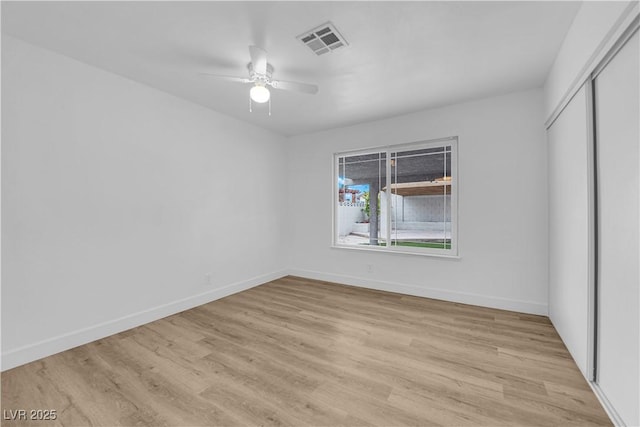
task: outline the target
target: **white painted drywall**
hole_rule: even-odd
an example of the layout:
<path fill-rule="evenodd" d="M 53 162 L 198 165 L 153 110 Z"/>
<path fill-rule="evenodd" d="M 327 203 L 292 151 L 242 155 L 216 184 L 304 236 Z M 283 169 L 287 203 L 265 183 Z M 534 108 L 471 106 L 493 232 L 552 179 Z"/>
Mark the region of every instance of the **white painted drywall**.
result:
<path fill-rule="evenodd" d="M 285 266 L 280 243 L 284 223 L 285 139 L 281 136 L 54 53 L 3 35 L 2 40 L 2 265 L 2 329 L 3 369 L 131 327 L 280 275 Z M 212 272 L 210 285 L 205 278 L 207 272 Z"/>
<path fill-rule="evenodd" d="M 588 335 L 589 247 L 589 189 L 587 164 L 589 144 L 587 133 L 587 102 L 584 86 L 574 97 L 548 131 L 549 193 L 549 316 L 582 373 L 587 376 Z"/>
<path fill-rule="evenodd" d="M 615 24 L 634 1 L 584 1 L 581 6 L 565 38 L 547 77 L 544 88 L 545 119 L 550 116 L 572 84 L 609 34 Z"/>
<path fill-rule="evenodd" d="M 291 137 L 288 146 L 288 181 L 289 207 L 287 232 L 291 271 L 295 274 L 357 285 L 535 313 L 547 314 L 547 169 L 542 90 L 533 90 L 410 114 L 394 118 L 313 134 Z M 332 194 L 332 154 L 339 151 L 433 139 L 451 136 L 459 136 L 459 259 L 450 259 L 331 248 Z M 301 204 L 299 194 L 309 195 Z"/>

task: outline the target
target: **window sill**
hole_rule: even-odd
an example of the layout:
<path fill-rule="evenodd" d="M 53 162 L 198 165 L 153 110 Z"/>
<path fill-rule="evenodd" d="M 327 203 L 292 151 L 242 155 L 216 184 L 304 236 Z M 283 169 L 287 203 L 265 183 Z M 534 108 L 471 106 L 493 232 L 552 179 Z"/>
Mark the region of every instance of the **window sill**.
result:
<path fill-rule="evenodd" d="M 373 247 L 360 247 L 348 245 L 340 245 L 332 244 L 331 247 L 333 249 L 342 249 L 360 251 L 375 252 L 379 252 L 389 254 L 393 254 L 410 255 L 428 257 L 443 258 L 456 260 L 461 258 L 459 255 L 443 254 L 429 252 L 407 251 L 405 250 L 389 249 L 385 247 L 371 248 Z"/>

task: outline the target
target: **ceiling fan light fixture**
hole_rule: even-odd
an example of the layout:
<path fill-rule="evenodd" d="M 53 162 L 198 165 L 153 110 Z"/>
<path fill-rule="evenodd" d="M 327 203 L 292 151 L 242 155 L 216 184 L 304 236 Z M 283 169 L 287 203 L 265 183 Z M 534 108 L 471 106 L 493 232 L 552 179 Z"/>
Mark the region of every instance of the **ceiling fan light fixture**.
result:
<path fill-rule="evenodd" d="M 270 91 L 263 85 L 257 84 L 251 88 L 250 92 L 250 96 L 253 101 L 257 103 L 264 103 L 270 100 Z"/>

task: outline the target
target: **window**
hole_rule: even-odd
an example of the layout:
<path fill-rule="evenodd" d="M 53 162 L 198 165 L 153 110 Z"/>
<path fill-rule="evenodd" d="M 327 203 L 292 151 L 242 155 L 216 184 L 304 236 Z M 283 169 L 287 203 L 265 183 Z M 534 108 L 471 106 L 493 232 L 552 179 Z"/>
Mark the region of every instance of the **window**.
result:
<path fill-rule="evenodd" d="M 333 243 L 336 247 L 455 256 L 457 255 L 457 137 L 356 151 L 338 153 L 334 155 L 334 214 Z"/>

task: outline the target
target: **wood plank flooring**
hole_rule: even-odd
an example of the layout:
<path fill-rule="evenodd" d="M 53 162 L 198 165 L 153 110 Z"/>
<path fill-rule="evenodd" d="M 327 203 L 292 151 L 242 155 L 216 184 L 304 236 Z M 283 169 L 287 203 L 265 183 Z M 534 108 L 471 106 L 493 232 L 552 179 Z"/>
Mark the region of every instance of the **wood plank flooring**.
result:
<path fill-rule="evenodd" d="M 4 421 L 2 425 L 125 426 L 251 426 L 255 425 L 376 426 L 493 426 L 612 425 L 547 318 L 295 278 L 287 277 L 163 319 L 2 373 L 2 416 L 19 409 L 56 409 L 56 421 Z"/>

